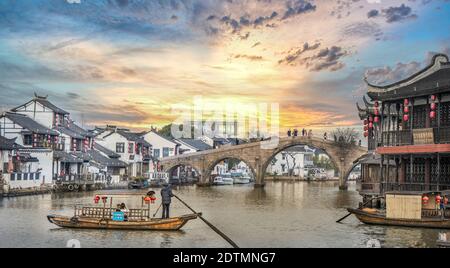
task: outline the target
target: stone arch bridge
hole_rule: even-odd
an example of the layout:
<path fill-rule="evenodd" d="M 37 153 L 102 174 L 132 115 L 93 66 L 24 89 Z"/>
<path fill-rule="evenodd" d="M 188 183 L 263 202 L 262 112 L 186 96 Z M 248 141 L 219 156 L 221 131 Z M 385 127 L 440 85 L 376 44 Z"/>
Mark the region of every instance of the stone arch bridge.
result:
<path fill-rule="evenodd" d="M 273 144 L 269 144 L 268 141 L 264 141 L 244 144 L 235 146 L 229 146 L 193 153 L 169 157 L 161 159 L 161 165 L 163 170 L 171 174 L 174 169 L 180 166 L 189 166 L 195 169 L 199 175 L 199 185 L 210 185 L 210 181 L 211 173 L 216 165 L 223 160 L 232 158 L 245 162 L 252 171 L 255 178 L 255 187 L 263 187 L 265 184 L 264 179 L 267 168 L 273 157 L 287 148 L 299 145 L 305 145 L 316 148 L 320 148 L 326 152 L 335 165 L 339 172 L 340 189 L 347 189 L 347 178 L 354 166 L 357 160 L 367 153 L 367 148 L 354 145 L 350 145 L 342 146 L 333 141 L 325 140 L 317 138 L 301 137 L 285 137 L 278 140 L 272 140 Z"/>

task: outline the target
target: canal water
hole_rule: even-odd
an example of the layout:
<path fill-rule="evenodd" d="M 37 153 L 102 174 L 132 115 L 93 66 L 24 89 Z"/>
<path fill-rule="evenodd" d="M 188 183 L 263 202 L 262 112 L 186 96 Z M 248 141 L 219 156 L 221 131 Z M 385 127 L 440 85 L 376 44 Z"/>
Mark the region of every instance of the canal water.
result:
<path fill-rule="evenodd" d="M 240 247 L 275 247 L 279 248 L 292 247 L 366 247 L 368 242 L 374 239 L 380 241 L 382 247 L 433 247 L 438 237 L 439 230 L 370 226 L 359 223 L 354 216 L 347 218 L 342 225 L 334 222 L 347 213 L 345 207 L 355 207 L 360 202 L 360 198 L 353 184 L 347 192 L 339 191 L 336 182 L 317 182 L 312 183 L 300 182 L 268 182 L 264 189 L 255 189 L 250 185 L 198 188 L 194 186 L 181 187 L 173 191 L 196 210 L 203 212 L 204 217 L 214 224 L 237 243 Z M 74 205 L 93 205 L 93 192 L 20 197 L 0 200 L 0 247 L 65 247 L 68 240 L 77 239 L 83 247 L 160 247 L 164 248 L 177 247 L 187 248 L 192 247 L 229 247 L 226 242 L 199 220 L 189 222 L 182 231 L 172 232 L 119 231 L 61 229 L 49 223 L 46 218 L 47 214 L 71 215 Z M 188 214 L 190 212 L 174 198 L 172 206 L 172 215 Z M 127 199 L 123 199 L 129 206 L 140 205 L 140 201 Z M 117 192 L 138 193 L 132 190 L 123 190 Z M 156 211 L 157 203 L 151 209 Z M 115 199 L 114 204 L 123 200 Z"/>

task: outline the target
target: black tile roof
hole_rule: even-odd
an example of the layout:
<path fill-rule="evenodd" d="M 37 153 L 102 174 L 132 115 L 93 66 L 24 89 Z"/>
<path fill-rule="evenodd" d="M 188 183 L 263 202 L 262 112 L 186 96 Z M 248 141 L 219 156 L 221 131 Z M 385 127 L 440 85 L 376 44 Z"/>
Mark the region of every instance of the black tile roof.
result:
<path fill-rule="evenodd" d="M 68 115 L 69 113 L 53 104 L 49 101 L 48 101 L 47 97 L 44 97 L 35 95 L 35 98 L 32 100 L 23 105 L 21 105 L 11 110 L 15 112 L 20 108 L 30 103 L 31 102 L 37 102 L 58 114 Z"/>
<path fill-rule="evenodd" d="M 101 152 L 94 149 L 95 150 L 90 150 L 86 153 L 85 153 L 89 158 L 90 161 L 101 165 L 107 167 L 124 167 L 122 168 L 128 167 L 126 163 L 118 159 L 114 158 L 109 158 L 103 155 Z"/>
<path fill-rule="evenodd" d="M 116 159 L 120 158 L 120 155 L 111 150 L 110 150 L 107 148 L 102 146 L 97 143 L 94 144 L 94 149 L 98 151 L 99 151 L 104 154 L 110 158 L 116 158 Z"/>
<path fill-rule="evenodd" d="M 60 134 L 54 130 L 52 130 L 42 125 L 25 115 L 15 113 L 7 112 L 4 115 L 4 116 L 15 123 L 30 131 L 34 133 L 41 134 L 48 134 L 52 135 L 57 136 Z"/>
<path fill-rule="evenodd" d="M 438 54 L 433 57 L 431 64 L 422 70 L 405 79 L 389 85 L 380 86 L 371 84 L 367 81 L 367 77 L 365 80 L 369 88 L 367 95 L 373 100 L 394 100 L 408 97 L 412 97 L 435 94 L 450 91 L 450 64 L 448 56 L 443 54 Z"/>
<path fill-rule="evenodd" d="M 23 147 L 15 143 L 15 140 L 17 139 L 8 139 L 2 136 L 0 136 L 0 150 L 13 150 L 22 148 Z"/>
<path fill-rule="evenodd" d="M 136 133 L 120 130 L 119 130 L 115 132 L 124 137 L 129 141 L 132 141 L 143 145 L 147 147 L 152 147 L 152 145 L 146 141 L 140 136 Z"/>
<path fill-rule="evenodd" d="M 93 133 L 90 132 L 84 129 L 77 125 L 72 121 L 68 122 L 69 121 L 65 121 L 64 125 L 56 127 L 56 129 L 60 132 L 69 136 L 76 139 L 84 139 L 87 137 L 94 137 Z"/>
<path fill-rule="evenodd" d="M 57 130 L 61 133 L 67 135 L 72 138 L 77 139 L 85 139 L 85 136 L 81 135 L 81 134 L 74 131 L 66 127 L 56 127 L 56 131 Z"/>
<path fill-rule="evenodd" d="M 55 113 L 62 114 L 66 115 L 69 114 L 68 112 L 56 106 L 46 99 L 47 98 L 38 97 L 34 99 L 44 106 L 54 111 Z"/>
<path fill-rule="evenodd" d="M 183 139 L 179 139 L 179 141 L 184 143 L 200 151 L 202 151 L 211 149 L 213 148 L 209 145 L 200 140 L 194 139 L 185 139 L 181 138 Z"/>
<path fill-rule="evenodd" d="M 81 159 L 76 156 L 69 153 L 67 153 L 63 151 L 54 151 L 54 159 L 66 163 L 83 163 L 83 159 Z"/>

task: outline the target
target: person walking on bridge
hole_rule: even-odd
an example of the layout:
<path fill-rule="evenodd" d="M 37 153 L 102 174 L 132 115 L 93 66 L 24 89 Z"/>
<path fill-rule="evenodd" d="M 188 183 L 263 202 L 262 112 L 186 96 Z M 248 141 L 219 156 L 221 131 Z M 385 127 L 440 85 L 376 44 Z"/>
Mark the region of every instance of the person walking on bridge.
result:
<path fill-rule="evenodd" d="M 171 199 L 174 196 L 172 192 L 171 186 L 167 183 L 165 183 L 164 186 L 161 191 L 162 203 L 163 208 L 162 213 L 162 218 L 165 219 L 169 218 Z"/>

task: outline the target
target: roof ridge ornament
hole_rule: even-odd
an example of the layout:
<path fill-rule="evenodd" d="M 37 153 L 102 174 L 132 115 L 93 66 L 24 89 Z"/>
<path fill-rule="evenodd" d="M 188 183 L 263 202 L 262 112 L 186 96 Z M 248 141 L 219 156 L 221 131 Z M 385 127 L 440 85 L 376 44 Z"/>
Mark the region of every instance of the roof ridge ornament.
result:
<path fill-rule="evenodd" d="M 363 98 L 363 102 L 364 100 L 365 105 L 367 108 L 371 108 L 374 107 L 374 104 L 369 102 L 364 94 Z"/>
<path fill-rule="evenodd" d="M 364 109 L 360 107 L 358 102 L 356 102 L 356 105 L 359 112 L 366 112 L 367 110 L 368 109 Z"/>
<path fill-rule="evenodd" d="M 46 100 L 48 97 L 48 96 L 47 94 L 44 98 L 44 96 L 40 96 L 35 92 L 34 91 L 34 95 L 36 99 L 42 99 Z"/>

